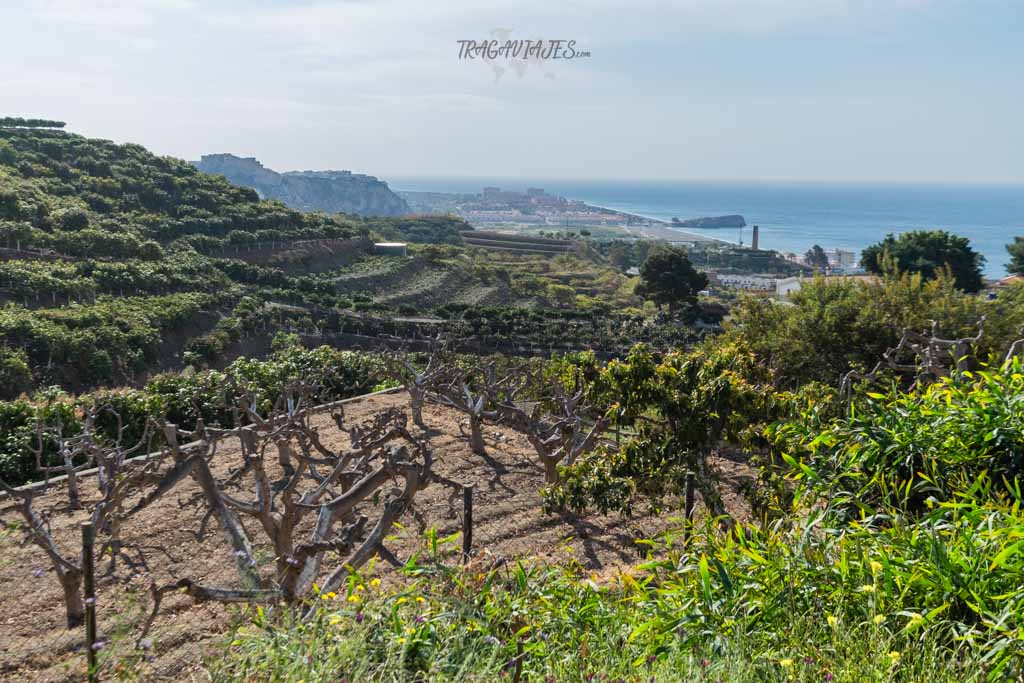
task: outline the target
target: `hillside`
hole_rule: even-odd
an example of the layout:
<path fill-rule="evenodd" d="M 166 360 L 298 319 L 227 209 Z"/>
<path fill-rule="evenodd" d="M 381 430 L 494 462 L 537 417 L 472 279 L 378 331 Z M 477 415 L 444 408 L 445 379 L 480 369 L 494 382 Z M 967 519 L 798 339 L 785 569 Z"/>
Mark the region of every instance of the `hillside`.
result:
<path fill-rule="evenodd" d="M 160 371 L 223 366 L 239 355 L 264 356 L 276 331 L 297 332 L 309 343 L 362 348 L 445 335 L 461 338 L 464 350 L 483 353 L 493 350 L 530 354 L 599 348 L 603 354 L 620 352 L 639 339 L 661 344 L 693 339 L 694 329 L 658 322 L 632 290 L 634 283 L 596 254 L 558 242 L 559 249 L 498 251 L 463 247 L 465 240 L 487 247 L 461 219 L 442 216 L 373 217 L 296 211 L 177 159 L 154 156 L 136 144 L 119 145 L 52 129 L 12 126 L 0 127 L 0 378 L 0 399 L 54 384 L 74 392 L 119 385 L 140 386 Z M 373 239 L 411 241 L 409 258 L 372 254 Z"/>
<path fill-rule="evenodd" d="M 255 191 L 233 185 L 222 177 L 203 173 L 185 161 L 153 155 L 140 146 L 92 139 L 58 130 L 0 126 L 0 342 L 0 395 L 9 396 L 53 383 L 72 390 L 144 381 L 151 372 L 193 363 L 220 363 L 242 352 L 241 337 L 259 327 L 267 339 L 250 350 L 262 353 L 274 331 L 303 318 L 311 326 L 310 309 L 273 307 L 275 303 L 352 306 L 352 299 L 333 297 L 330 273 L 369 256 L 372 235 L 417 239 L 455 239 L 466 224 L 442 217 L 397 219 L 304 213 L 258 197 Z"/>
<path fill-rule="evenodd" d="M 232 183 L 253 189 L 263 198 L 279 200 L 289 207 L 302 211 L 320 211 L 368 216 L 399 216 L 411 213 L 410 205 L 388 188 L 387 184 L 371 176 L 344 171 L 296 171 L 281 173 L 266 168 L 253 157 L 243 158 L 230 154 L 209 154 L 194 163 L 200 171 L 224 176 Z"/>
<path fill-rule="evenodd" d="M 218 680 L 636 680 L 1018 680 L 1024 672 L 1024 521 L 1021 517 L 1024 287 L 1010 286 L 991 298 L 965 294 L 948 274 L 886 272 L 873 279 L 808 279 L 788 304 L 742 296 L 725 309 L 705 300 L 676 316 L 657 310 L 591 241 L 477 232 L 451 217 L 378 218 L 302 213 L 139 147 L 13 124 L 0 129 L 0 296 L 0 431 L 1 594 L 9 608 L 0 676 L 56 681 L 83 670 L 84 653 L 98 651 L 104 678 L 175 680 L 194 673 Z M 95 520 L 99 600 L 83 599 L 79 522 Z M 80 625 L 93 604 L 99 605 L 100 642 L 91 648 Z M 409 240 L 407 256 L 376 254 L 372 242 L 381 238 Z"/>

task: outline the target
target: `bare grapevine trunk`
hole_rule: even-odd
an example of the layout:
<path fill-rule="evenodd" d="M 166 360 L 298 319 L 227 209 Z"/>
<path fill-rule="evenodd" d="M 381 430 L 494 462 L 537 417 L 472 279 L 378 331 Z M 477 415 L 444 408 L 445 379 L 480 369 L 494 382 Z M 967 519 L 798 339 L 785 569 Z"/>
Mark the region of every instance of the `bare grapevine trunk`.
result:
<path fill-rule="evenodd" d="M 425 428 L 422 415 L 422 411 L 424 403 L 424 397 L 422 389 L 418 386 L 414 386 L 409 388 L 410 400 L 410 405 L 414 423 L 421 428 Z"/>
<path fill-rule="evenodd" d="M 77 476 L 72 463 L 72 465 L 67 471 L 67 476 L 66 483 L 69 502 L 71 509 L 76 510 L 82 509 Z"/>
<path fill-rule="evenodd" d="M 556 457 L 542 456 L 542 461 L 546 483 L 550 484 L 554 484 L 558 483 L 559 479 L 557 468 L 558 464 L 558 460 Z"/>
<path fill-rule="evenodd" d="M 81 593 L 81 572 L 74 570 L 58 571 L 58 577 L 63 588 L 66 611 L 66 624 L 68 629 L 77 628 L 84 622 L 84 604 Z"/>
<path fill-rule="evenodd" d="M 483 437 L 482 422 L 481 418 L 473 414 L 469 414 L 470 428 L 470 444 L 473 452 L 479 455 L 486 455 L 486 445 Z"/>

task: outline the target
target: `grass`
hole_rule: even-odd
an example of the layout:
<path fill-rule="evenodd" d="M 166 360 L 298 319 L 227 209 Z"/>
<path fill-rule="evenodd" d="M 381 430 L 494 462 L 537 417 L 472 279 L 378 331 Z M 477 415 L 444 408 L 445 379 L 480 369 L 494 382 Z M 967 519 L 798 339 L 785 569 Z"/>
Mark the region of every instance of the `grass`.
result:
<path fill-rule="evenodd" d="M 664 539 L 665 559 L 652 561 L 601 585 L 578 567 L 445 565 L 440 556 L 407 564 L 405 583 L 387 590 L 368 576 L 353 575 L 344 592 L 322 596 L 316 618 L 304 623 L 287 607 L 270 614 L 260 611 L 232 633 L 222 656 L 208 664 L 212 680 L 335 681 L 459 681 L 463 680 L 594 681 L 944 681 L 1017 680 L 1021 672 L 1020 641 L 1002 639 L 1002 631 L 941 610 L 933 614 L 918 599 L 903 600 L 890 584 L 887 568 L 865 558 L 861 567 L 853 551 L 872 557 L 878 548 L 863 548 L 864 537 L 851 538 L 849 552 L 820 553 L 834 544 L 808 541 L 808 526 L 781 533 L 773 541 L 791 543 L 790 553 L 776 551 L 760 574 L 755 568 L 742 575 L 741 551 L 728 556 L 729 540 L 707 529 L 713 536 L 698 536 L 692 549 L 675 548 L 673 538 Z M 845 564 L 850 575 L 846 581 L 821 580 L 826 573 L 839 573 Z M 752 541 L 745 550 L 755 554 L 768 548 Z"/>

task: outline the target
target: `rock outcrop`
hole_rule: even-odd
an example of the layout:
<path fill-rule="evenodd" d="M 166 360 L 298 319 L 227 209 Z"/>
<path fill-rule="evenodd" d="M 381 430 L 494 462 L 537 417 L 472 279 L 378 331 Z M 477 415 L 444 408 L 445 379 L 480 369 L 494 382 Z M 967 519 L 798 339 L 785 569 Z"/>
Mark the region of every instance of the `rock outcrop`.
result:
<path fill-rule="evenodd" d="M 339 212 L 364 216 L 399 216 L 411 213 L 409 205 L 383 182 L 372 176 L 343 171 L 298 171 L 279 173 L 265 167 L 253 157 L 243 158 L 230 154 L 203 155 L 194 165 L 203 172 L 222 175 L 234 184 L 252 188 L 263 198 L 279 200 L 291 208 L 303 211 Z"/>
<path fill-rule="evenodd" d="M 684 227 L 709 229 L 720 228 L 739 228 L 748 225 L 742 215 L 726 215 L 715 217 L 705 217 L 689 219 L 681 221 L 675 218 L 672 219 L 671 225 L 675 227 Z"/>

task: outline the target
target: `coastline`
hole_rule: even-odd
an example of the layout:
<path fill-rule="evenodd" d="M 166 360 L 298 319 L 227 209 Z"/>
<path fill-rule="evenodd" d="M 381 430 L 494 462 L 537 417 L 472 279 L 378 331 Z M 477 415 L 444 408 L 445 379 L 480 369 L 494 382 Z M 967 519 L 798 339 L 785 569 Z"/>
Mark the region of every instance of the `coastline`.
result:
<path fill-rule="evenodd" d="M 675 242 L 712 243 L 722 245 L 735 245 L 735 243 L 725 240 L 706 236 L 671 227 L 669 223 L 661 219 L 631 213 L 608 207 L 590 204 L 586 204 L 587 208 L 592 208 L 641 221 L 647 221 L 657 224 L 650 226 L 617 226 L 622 230 L 630 235 L 651 239 L 656 239 Z"/>

